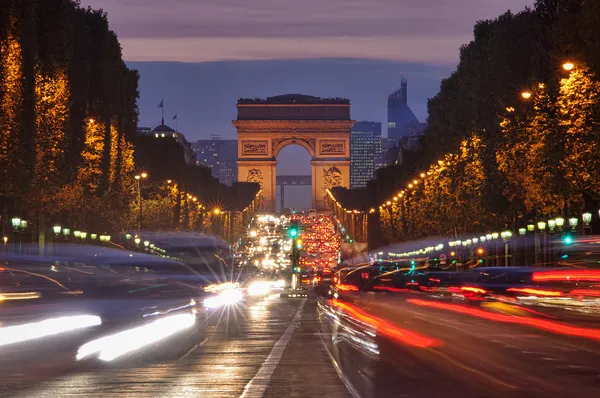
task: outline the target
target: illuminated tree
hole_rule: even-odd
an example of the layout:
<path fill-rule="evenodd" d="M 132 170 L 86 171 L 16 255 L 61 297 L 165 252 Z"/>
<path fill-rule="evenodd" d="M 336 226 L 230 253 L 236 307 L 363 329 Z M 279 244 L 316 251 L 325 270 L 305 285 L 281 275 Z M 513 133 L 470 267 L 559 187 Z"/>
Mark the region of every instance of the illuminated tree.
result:
<path fill-rule="evenodd" d="M 560 163 L 560 168 L 571 191 L 582 193 L 586 192 L 598 194 L 600 190 L 600 106 L 600 81 L 584 66 L 578 65 L 566 78 L 562 79 L 560 85 L 560 94 L 558 99 L 560 131 L 564 136 L 562 141 L 564 145 L 564 157 Z"/>

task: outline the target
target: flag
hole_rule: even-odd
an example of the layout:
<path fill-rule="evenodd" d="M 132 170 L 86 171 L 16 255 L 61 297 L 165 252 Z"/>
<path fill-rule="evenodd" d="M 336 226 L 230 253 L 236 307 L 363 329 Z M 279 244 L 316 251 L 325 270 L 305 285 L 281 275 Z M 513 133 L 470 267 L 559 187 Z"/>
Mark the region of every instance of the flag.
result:
<path fill-rule="evenodd" d="M 174 114 L 173 118 L 172 116 L 172 120 L 177 120 L 178 117 L 177 114 Z"/>
<path fill-rule="evenodd" d="M 163 101 L 161 98 L 161 101 L 158 105 L 159 108 L 163 108 Z"/>

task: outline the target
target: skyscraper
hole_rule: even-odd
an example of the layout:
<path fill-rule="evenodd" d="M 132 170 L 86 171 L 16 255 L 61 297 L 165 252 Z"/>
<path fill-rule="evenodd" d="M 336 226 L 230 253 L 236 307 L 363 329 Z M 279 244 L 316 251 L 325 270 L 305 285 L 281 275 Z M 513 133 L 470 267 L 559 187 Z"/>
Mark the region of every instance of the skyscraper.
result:
<path fill-rule="evenodd" d="M 193 143 L 192 147 L 196 155 L 197 164 L 209 167 L 213 176 L 219 179 L 220 182 L 227 185 L 232 185 L 233 182 L 237 181 L 237 140 L 223 140 L 220 135 L 211 135 L 210 139 L 199 140 Z"/>
<path fill-rule="evenodd" d="M 426 124 L 419 121 L 408 105 L 408 98 L 407 81 L 402 75 L 401 84 L 401 88 L 388 96 L 388 138 L 392 139 L 397 143 L 401 138 L 405 137 L 414 136 L 422 134 L 426 126 Z"/>
<path fill-rule="evenodd" d="M 381 154 L 381 122 L 362 121 L 355 123 L 351 130 L 350 143 L 350 158 L 351 162 L 350 169 L 350 188 L 356 188 L 365 187 L 368 181 L 372 179 Z"/>

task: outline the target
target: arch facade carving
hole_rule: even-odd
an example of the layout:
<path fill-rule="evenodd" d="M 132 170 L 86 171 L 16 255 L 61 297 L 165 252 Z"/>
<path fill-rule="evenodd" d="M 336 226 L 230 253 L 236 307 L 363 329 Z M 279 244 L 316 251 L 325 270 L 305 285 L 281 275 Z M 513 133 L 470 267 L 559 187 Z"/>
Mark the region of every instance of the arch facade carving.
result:
<path fill-rule="evenodd" d="M 238 100 L 238 118 L 232 122 L 238 131 L 238 181 L 260 182 L 262 190 L 264 211 L 275 212 L 276 206 L 276 172 L 277 156 L 282 149 L 289 145 L 300 145 L 308 151 L 311 158 L 312 180 L 312 207 L 318 209 L 325 209 L 325 201 L 326 189 L 336 186 L 349 187 L 350 143 L 350 129 L 354 122 L 350 118 L 350 105 L 348 100 L 340 99 L 323 99 L 309 96 L 288 95 L 258 100 Z"/>

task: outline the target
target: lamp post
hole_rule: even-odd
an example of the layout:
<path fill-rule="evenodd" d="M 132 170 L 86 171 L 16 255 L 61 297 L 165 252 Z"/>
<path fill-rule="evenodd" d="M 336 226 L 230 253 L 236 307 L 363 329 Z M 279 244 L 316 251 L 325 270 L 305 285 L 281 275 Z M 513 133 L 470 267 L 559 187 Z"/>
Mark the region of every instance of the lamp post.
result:
<path fill-rule="evenodd" d="M 541 235 L 539 241 L 541 244 L 543 241 L 543 255 L 544 265 L 546 265 L 547 258 L 546 257 L 546 226 L 547 226 L 546 222 L 542 221 L 541 221 L 537 223 L 538 230 L 539 230 Z"/>
<path fill-rule="evenodd" d="M 139 211 L 138 232 L 141 232 L 143 225 L 143 214 L 142 205 L 141 184 L 141 180 L 147 178 L 148 174 L 144 172 L 140 173 L 142 174 L 135 175 L 135 178 L 137 182 L 138 198 Z"/>
<path fill-rule="evenodd" d="M 28 222 L 25 220 L 18 217 L 12 217 L 11 222 L 15 236 L 15 246 L 17 241 L 16 237 L 18 236 L 18 248 L 19 254 L 22 254 L 22 233 L 26 230 Z M 16 252 L 16 247 L 15 250 Z"/>
<path fill-rule="evenodd" d="M 584 234 L 587 234 L 588 230 L 592 229 L 591 228 L 592 213 L 588 212 L 582 214 L 582 218 L 584 225 Z"/>
<path fill-rule="evenodd" d="M 509 247 L 509 243 L 508 243 L 512 236 L 512 231 L 507 230 L 502 232 L 501 235 L 504 241 L 504 257 L 505 257 L 504 261 L 504 265 L 506 268 L 509 264 L 508 265 Z"/>

